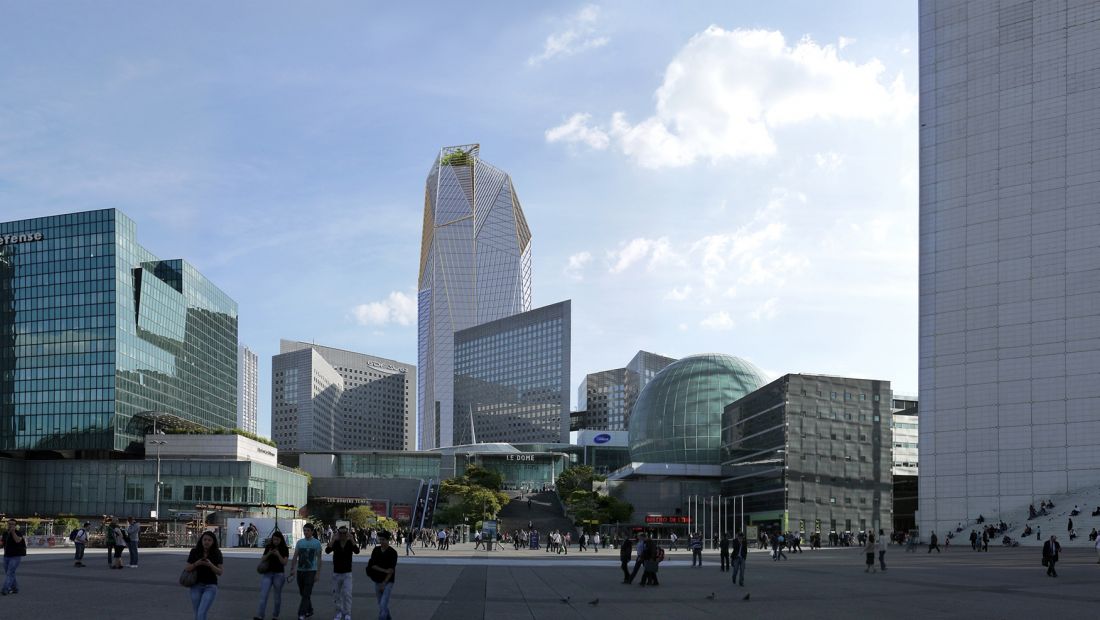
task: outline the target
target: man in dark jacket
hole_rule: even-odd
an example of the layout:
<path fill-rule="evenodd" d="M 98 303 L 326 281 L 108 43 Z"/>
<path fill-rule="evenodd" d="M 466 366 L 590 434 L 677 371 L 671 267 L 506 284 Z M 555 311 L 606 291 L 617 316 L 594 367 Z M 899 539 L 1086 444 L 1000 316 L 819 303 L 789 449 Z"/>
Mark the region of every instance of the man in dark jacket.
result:
<path fill-rule="evenodd" d="M 731 544 L 732 574 L 732 581 L 744 587 L 745 564 L 747 557 L 747 542 L 743 532 L 739 532 Z"/>
<path fill-rule="evenodd" d="M 623 539 L 623 541 L 620 547 L 620 554 L 621 568 L 623 572 L 623 584 L 630 584 L 632 579 L 629 567 L 629 563 L 633 553 L 633 541 L 628 537 Z"/>
<path fill-rule="evenodd" d="M 1047 568 L 1047 575 L 1053 577 L 1057 577 L 1055 566 L 1059 558 L 1060 545 L 1057 541 L 1056 536 L 1052 535 L 1048 541 L 1044 543 L 1043 552 L 1043 563 Z"/>
<path fill-rule="evenodd" d="M 719 543 L 720 557 L 720 572 L 730 571 L 730 542 L 728 533 L 723 532 Z"/>

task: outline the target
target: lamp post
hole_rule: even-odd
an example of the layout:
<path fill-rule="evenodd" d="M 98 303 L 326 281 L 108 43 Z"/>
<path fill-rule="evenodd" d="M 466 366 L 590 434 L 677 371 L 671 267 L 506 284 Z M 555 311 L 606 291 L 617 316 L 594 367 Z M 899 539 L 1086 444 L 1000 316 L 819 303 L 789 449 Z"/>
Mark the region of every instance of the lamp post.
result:
<path fill-rule="evenodd" d="M 156 470 L 155 493 L 155 518 L 159 523 L 159 517 L 160 513 L 159 506 L 161 494 L 161 447 L 168 442 L 158 439 L 147 442 L 156 446 Z"/>

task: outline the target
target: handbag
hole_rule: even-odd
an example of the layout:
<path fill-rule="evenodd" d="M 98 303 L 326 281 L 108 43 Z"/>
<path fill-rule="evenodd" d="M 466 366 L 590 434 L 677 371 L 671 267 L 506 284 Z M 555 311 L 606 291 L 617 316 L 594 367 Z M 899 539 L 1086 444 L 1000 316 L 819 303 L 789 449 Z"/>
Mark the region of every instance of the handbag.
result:
<path fill-rule="evenodd" d="M 1048 559 L 1045 555 L 1042 559 L 1042 566 L 1046 567 L 1047 565 L 1048 567 Z"/>
<path fill-rule="evenodd" d="M 265 574 L 270 571 L 270 567 L 266 556 L 260 560 L 256 567 L 257 573 L 261 574 Z"/>
<path fill-rule="evenodd" d="M 179 578 L 179 583 L 181 586 L 189 588 L 197 584 L 197 571 L 188 571 L 184 568 Z"/>

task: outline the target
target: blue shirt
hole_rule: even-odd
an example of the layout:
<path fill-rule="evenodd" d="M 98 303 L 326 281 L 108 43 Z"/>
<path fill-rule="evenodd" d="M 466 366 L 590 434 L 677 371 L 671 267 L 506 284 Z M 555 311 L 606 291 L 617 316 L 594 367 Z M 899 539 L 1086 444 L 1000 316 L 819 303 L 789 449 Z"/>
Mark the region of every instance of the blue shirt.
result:
<path fill-rule="evenodd" d="M 297 571 L 302 572 L 318 571 L 319 566 L 319 560 L 322 549 L 320 542 L 315 538 L 308 539 L 304 538 L 297 541 L 295 548 L 298 557 L 297 562 Z"/>

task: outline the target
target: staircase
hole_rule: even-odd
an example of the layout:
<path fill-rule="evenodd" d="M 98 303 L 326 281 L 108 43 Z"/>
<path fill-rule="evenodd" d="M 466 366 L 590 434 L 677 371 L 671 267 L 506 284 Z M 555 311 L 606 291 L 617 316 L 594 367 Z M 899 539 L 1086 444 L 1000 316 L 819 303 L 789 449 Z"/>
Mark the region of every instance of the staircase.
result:
<path fill-rule="evenodd" d="M 529 494 L 525 497 L 515 497 L 498 513 L 498 528 L 502 531 L 511 532 L 518 529 L 526 529 L 529 523 L 543 534 L 553 530 L 574 532 L 575 528 L 571 520 L 563 516 L 564 512 L 556 493 L 550 492 L 539 493 Z M 531 499 L 530 509 L 528 506 L 527 498 Z"/>

